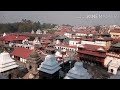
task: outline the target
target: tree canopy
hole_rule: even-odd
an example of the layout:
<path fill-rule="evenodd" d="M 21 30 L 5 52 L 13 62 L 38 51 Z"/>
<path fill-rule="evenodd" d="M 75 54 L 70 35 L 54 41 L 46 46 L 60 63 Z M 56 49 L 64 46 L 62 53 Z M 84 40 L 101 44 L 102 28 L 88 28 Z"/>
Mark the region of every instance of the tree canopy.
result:
<path fill-rule="evenodd" d="M 6 24 L 1 23 L 0 26 L 0 33 L 9 32 L 7 33 L 12 32 L 10 33 L 19 32 L 31 32 L 31 30 L 37 31 L 35 30 L 40 29 L 42 30 L 54 28 L 56 25 L 57 24 L 53 24 L 45 23 L 41 24 L 38 20 L 38 22 L 34 22 L 30 20 L 22 19 L 21 22 L 9 23 L 4 23 Z"/>

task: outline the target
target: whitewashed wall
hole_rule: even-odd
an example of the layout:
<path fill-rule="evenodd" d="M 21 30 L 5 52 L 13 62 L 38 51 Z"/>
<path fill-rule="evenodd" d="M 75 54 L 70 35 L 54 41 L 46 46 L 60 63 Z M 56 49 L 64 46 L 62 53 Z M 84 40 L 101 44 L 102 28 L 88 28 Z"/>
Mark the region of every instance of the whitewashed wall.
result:
<path fill-rule="evenodd" d="M 74 41 L 70 40 L 69 43 L 69 45 L 73 46 L 77 46 L 77 43 L 79 43 L 79 41 Z"/>

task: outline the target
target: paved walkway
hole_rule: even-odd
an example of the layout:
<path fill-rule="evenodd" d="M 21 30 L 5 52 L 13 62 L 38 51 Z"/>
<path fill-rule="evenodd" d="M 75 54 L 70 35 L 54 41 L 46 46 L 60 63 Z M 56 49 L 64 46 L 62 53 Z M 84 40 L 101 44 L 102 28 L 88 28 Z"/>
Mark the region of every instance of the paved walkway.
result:
<path fill-rule="evenodd" d="M 110 75 L 107 71 L 108 70 L 102 67 L 103 66 L 91 65 L 87 63 L 82 64 L 84 65 L 84 66 L 92 76 L 93 79 L 107 79 L 111 76 Z"/>

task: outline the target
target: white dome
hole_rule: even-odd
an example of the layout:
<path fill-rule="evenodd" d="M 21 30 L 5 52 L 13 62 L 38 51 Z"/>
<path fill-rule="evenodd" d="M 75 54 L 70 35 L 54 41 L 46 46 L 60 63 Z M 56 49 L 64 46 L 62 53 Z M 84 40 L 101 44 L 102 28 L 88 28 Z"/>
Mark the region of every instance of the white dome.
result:
<path fill-rule="evenodd" d="M 55 55 L 47 55 L 45 58 L 44 64 L 49 65 L 53 65 L 58 63 L 56 60 Z"/>
<path fill-rule="evenodd" d="M 62 57 L 62 55 L 58 50 L 55 54 L 56 57 Z"/>
<path fill-rule="evenodd" d="M 0 54 L 0 64 L 5 61 L 11 59 L 9 53 L 8 52 L 4 52 Z M 13 59 L 12 61 L 14 61 Z"/>

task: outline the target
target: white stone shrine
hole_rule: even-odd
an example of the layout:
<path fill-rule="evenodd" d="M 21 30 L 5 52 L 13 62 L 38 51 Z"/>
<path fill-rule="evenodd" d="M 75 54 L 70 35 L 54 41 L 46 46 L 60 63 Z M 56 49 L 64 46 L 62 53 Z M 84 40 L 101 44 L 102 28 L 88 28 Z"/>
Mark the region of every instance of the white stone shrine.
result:
<path fill-rule="evenodd" d="M 76 62 L 73 68 L 69 70 L 69 71 L 65 77 L 63 78 L 66 79 L 90 79 L 91 78 L 91 74 L 90 76 L 89 74 L 85 68 L 83 68 L 83 63 L 81 62 Z"/>
<path fill-rule="evenodd" d="M 5 51 L 1 53 L 0 56 L 0 73 L 13 69 L 18 67 L 17 63 L 15 62 L 16 61 L 11 58 L 9 53 Z"/>
<path fill-rule="evenodd" d="M 35 34 L 34 29 L 33 31 L 32 29 L 31 34 Z"/>
<path fill-rule="evenodd" d="M 41 30 L 39 28 L 36 32 L 36 34 L 42 34 Z"/>
<path fill-rule="evenodd" d="M 6 36 L 6 32 L 5 34 L 4 32 L 3 37 Z"/>
<path fill-rule="evenodd" d="M 58 61 L 56 61 L 55 55 L 52 55 L 50 54 L 46 56 L 44 62 L 41 63 L 40 68 L 37 69 L 48 74 L 53 74 L 61 69 L 61 67 L 59 65 Z"/>

